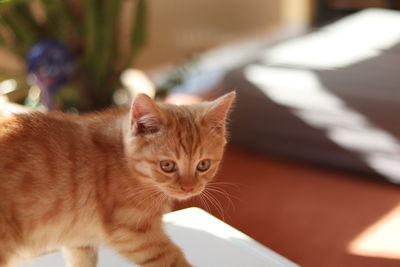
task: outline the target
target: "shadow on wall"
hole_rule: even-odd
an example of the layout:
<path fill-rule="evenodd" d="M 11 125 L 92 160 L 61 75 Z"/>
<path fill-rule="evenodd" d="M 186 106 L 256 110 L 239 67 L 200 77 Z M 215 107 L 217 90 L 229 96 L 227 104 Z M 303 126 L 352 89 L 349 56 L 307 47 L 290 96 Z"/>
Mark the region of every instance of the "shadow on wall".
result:
<path fill-rule="evenodd" d="M 232 135 L 234 143 L 264 152 L 329 166 L 361 172 L 396 183 L 400 183 L 400 117 L 395 115 L 400 113 L 400 76 L 397 71 L 400 67 L 400 12 L 375 9 L 371 9 L 355 14 L 305 36 L 267 49 L 260 55 L 259 60 L 229 74 L 225 79 L 224 88 L 239 88 L 236 110 L 233 116 Z"/>

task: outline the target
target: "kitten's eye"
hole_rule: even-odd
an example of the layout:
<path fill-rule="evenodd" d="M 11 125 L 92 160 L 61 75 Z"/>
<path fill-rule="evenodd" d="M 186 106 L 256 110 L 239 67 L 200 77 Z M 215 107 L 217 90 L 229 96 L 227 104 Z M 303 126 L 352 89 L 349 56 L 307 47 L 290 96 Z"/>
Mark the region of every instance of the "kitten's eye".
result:
<path fill-rule="evenodd" d="M 207 159 L 203 159 L 205 160 L 200 161 L 198 165 L 197 166 L 197 170 L 203 172 L 207 171 L 210 168 L 211 164 L 211 160 Z"/>
<path fill-rule="evenodd" d="M 165 161 L 160 161 L 160 166 L 163 171 L 169 173 L 176 171 L 176 163 L 174 161 L 164 160 Z"/>

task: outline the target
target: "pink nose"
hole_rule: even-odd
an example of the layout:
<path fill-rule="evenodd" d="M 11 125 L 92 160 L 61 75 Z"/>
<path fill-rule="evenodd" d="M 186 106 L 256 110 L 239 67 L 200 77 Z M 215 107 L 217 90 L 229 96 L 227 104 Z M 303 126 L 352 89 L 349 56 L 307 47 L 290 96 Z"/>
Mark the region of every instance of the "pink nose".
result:
<path fill-rule="evenodd" d="M 185 193 L 189 193 L 193 191 L 193 186 L 181 186 L 182 191 L 187 192 Z"/>

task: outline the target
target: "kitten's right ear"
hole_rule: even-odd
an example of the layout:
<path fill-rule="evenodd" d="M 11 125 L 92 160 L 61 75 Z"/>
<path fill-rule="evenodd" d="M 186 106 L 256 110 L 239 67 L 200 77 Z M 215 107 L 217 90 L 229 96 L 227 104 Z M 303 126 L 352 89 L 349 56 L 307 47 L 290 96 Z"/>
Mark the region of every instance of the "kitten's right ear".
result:
<path fill-rule="evenodd" d="M 134 100 L 131 107 L 130 112 L 130 128 L 133 134 L 149 134 L 158 132 L 162 126 L 163 120 L 162 114 L 160 110 L 153 100 L 148 96 L 144 94 L 138 94 Z"/>

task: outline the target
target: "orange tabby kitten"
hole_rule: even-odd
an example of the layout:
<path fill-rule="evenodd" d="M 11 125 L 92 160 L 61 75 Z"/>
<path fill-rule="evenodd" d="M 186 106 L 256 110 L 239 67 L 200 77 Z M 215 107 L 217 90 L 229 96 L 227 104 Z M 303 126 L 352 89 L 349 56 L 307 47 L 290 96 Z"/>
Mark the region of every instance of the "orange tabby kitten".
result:
<path fill-rule="evenodd" d="M 173 199 L 186 199 L 200 193 L 216 173 L 223 154 L 225 143 L 225 120 L 236 93 L 230 93 L 214 101 L 184 106 L 156 103 L 147 96 L 142 94 L 136 97 L 129 112 L 121 110 L 112 110 L 101 113 L 80 116 L 57 113 L 38 113 L 14 115 L 7 118 L 0 118 L 0 267 L 9 266 L 19 259 L 62 248 L 69 267 L 95 267 L 97 258 L 97 246 L 109 245 L 133 263 L 143 266 L 190 266 L 180 250 L 162 230 L 162 214 L 169 210 Z"/>

